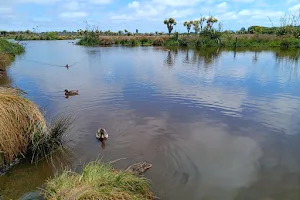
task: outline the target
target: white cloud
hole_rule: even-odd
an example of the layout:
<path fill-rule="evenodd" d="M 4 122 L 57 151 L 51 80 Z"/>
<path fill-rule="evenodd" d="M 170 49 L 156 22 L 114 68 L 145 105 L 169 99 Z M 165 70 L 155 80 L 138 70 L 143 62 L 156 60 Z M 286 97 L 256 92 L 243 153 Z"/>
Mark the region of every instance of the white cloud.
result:
<path fill-rule="evenodd" d="M 221 20 L 226 20 L 237 19 L 237 13 L 235 12 L 229 12 L 219 15 L 216 16 L 216 17 Z"/>
<path fill-rule="evenodd" d="M 151 3 L 160 5 L 169 6 L 184 6 L 186 7 L 195 5 L 200 2 L 205 0 L 152 0 Z"/>
<path fill-rule="evenodd" d="M 189 15 L 194 13 L 195 12 L 191 9 L 185 9 L 183 10 L 175 10 L 168 14 L 168 15 L 173 17 L 176 18 L 181 18 Z"/>
<path fill-rule="evenodd" d="M 299 1 L 295 0 L 286 0 L 286 3 L 289 4 L 297 3 Z"/>
<path fill-rule="evenodd" d="M 70 2 L 69 2 L 62 5 L 63 10 L 64 9 L 73 10 L 78 10 L 81 6 L 78 2 L 74 1 Z"/>
<path fill-rule="evenodd" d="M 25 3 L 23 4 L 27 3 L 42 4 L 50 4 L 55 3 L 60 1 L 62 0 L 13 0 L 12 2 L 16 4 L 20 4 Z"/>
<path fill-rule="evenodd" d="M 285 14 L 283 13 L 285 12 L 279 11 L 263 10 L 247 9 L 245 9 L 241 11 L 238 14 L 241 16 L 251 16 L 253 18 L 258 18 L 275 17 L 279 17 Z"/>
<path fill-rule="evenodd" d="M 128 4 L 129 9 L 130 8 L 138 8 L 140 6 L 140 2 L 136 1 L 134 1 Z"/>
<path fill-rule="evenodd" d="M 1 16 L 3 14 L 11 14 L 13 11 L 11 7 L 0 7 L 0 12 Z"/>
<path fill-rule="evenodd" d="M 64 12 L 63 14 L 62 12 L 59 16 L 63 18 L 77 18 L 84 17 L 88 16 L 88 13 L 84 12 Z"/>
<path fill-rule="evenodd" d="M 219 4 L 216 6 L 215 12 L 219 13 L 223 13 L 227 11 L 228 7 L 228 6 L 227 2 L 223 2 Z"/>
<path fill-rule="evenodd" d="M 300 3 L 298 4 L 297 4 L 289 8 L 289 11 L 292 12 L 296 12 L 300 10 Z"/>
<path fill-rule="evenodd" d="M 233 2 L 244 3 L 250 3 L 254 1 L 255 0 L 232 0 Z"/>
<path fill-rule="evenodd" d="M 176 7 L 176 9 L 172 8 L 174 6 L 180 5 L 183 1 L 168 1 L 170 0 L 164 1 L 159 1 L 153 0 L 151 1 L 133 1 L 127 5 L 127 10 L 124 11 L 124 14 L 119 15 L 115 14 L 116 15 L 111 16 L 111 19 L 118 20 L 138 20 L 142 18 L 148 18 L 148 20 L 157 20 L 166 18 L 170 17 L 179 18 L 185 17 L 194 13 L 193 9 L 189 8 L 184 9 L 180 9 Z M 199 1 L 200 0 L 192 0 L 191 2 L 192 4 Z M 171 5 L 172 2 L 172 4 L 171 8 L 166 5 Z"/>
<path fill-rule="evenodd" d="M 89 0 L 90 3 L 99 4 L 108 4 L 112 2 L 112 0 Z"/>
<path fill-rule="evenodd" d="M 223 2 L 217 5 L 218 10 L 219 9 L 227 9 L 228 7 L 228 6 L 227 2 Z"/>

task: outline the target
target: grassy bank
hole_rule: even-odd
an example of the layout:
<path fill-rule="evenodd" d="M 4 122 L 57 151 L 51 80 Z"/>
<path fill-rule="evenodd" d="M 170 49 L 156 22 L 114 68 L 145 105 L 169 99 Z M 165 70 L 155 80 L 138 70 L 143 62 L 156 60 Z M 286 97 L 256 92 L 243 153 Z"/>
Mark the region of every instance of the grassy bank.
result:
<path fill-rule="evenodd" d="M 262 48 L 269 47 L 294 48 L 300 48 L 300 40 L 294 37 L 281 36 L 281 37 L 275 35 L 243 34 L 244 35 L 214 32 L 213 32 L 211 33 L 203 33 L 199 35 L 192 34 L 188 35 L 181 35 L 175 34 L 169 37 L 165 35 L 163 36 L 98 36 L 95 34 L 88 34 L 78 42 L 79 45 L 94 46 L 106 46 L 110 45 L 133 46 L 162 46 L 173 47 L 178 46 L 195 48 L 218 47 L 258 47 Z"/>
<path fill-rule="evenodd" d="M 63 134 L 68 128 L 70 124 L 70 118 L 61 118 L 55 121 L 51 126 L 47 126 L 44 117 L 36 105 L 22 96 L 22 92 L 19 90 L 14 88 L 0 87 L 0 169 L 4 168 L 17 158 L 22 157 L 31 157 L 32 160 L 37 160 L 48 155 L 53 150 L 61 146 L 61 138 Z"/>
<path fill-rule="evenodd" d="M 77 38 L 77 37 L 70 35 L 60 36 L 55 33 L 47 33 L 43 34 L 22 34 L 16 35 L 13 39 L 20 41 L 33 40 L 73 40 Z"/>
<path fill-rule="evenodd" d="M 95 199 L 106 199 L 115 200 L 124 199 L 129 200 L 154 199 L 152 192 L 150 190 L 149 182 L 147 179 L 135 176 L 129 172 L 121 171 L 117 171 L 113 169 L 110 165 L 97 162 L 92 162 L 86 166 L 83 170 L 82 174 L 74 173 L 76 172 L 66 171 L 52 179 L 47 182 L 44 193 L 46 200 L 69 199 L 77 200 L 82 199 L 86 199 L 90 200 Z"/>
<path fill-rule="evenodd" d="M 18 55 L 24 52 L 25 51 L 24 47 L 18 44 L 7 41 L 6 39 L 0 38 L 0 69 L 4 69 L 12 62 L 15 55 Z"/>

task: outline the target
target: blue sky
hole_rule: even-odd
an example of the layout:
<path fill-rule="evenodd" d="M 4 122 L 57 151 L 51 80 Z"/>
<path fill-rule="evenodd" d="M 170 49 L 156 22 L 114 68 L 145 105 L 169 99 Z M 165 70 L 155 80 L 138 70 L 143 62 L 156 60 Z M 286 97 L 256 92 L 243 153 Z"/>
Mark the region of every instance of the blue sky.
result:
<path fill-rule="evenodd" d="M 1 0 L 0 5 L 0 29 L 9 30 L 32 30 L 33 27 L 40 26 L 39 31 L 51 31 L 49 30 L 61 31 L 65 29 L 74 31 L 85 28 L 84 20 L 89 22 L 89 24 L 99 26 L 99 29 L 115 31 L 126 29 L 133 32 L 137 29 L 141 32 L 145 32 L 166 31 L 166 27 L 162 23 L 164 19 L 171 17 L 175 18 L 178 23 L 176 27 L 176 31 L 182 32 L 186 30 L 182 23 L 187 20 L 199 19 L 200 15 L 206 16 L 212 15 L 217 17 L 223 24 L 223 30 L 237 30 L 243 27 L 248 27 L 252 25 L 272 26 L 268 18 L 269 16 L 275 25 L 279 25 L 280 18 L 287 13 L 298 13 L 300 8 L 300 4 L 298 0 L 204 0 L 102 0 Z"/>

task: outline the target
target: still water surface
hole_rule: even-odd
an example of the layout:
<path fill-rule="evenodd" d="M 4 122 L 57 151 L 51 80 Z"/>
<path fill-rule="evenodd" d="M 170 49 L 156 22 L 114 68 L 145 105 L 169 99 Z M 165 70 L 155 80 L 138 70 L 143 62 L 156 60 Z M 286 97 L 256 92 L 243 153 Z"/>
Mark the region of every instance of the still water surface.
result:
<path fill-rule="evenodd" d="M 72 150 L 69 156 L 58 155 L 54 160 L 55 166 L 43 162 L 36 165 L 23 164 L 16 167 L 0 179 L 0 191 L 7 197 L 16 199 L 24 193 L 42 185 L 45 180 L 59 169 L 68 166 L 79 171 L 84 164 L 98 158 L 107 161 L 126 158 L 115 163 L 115 167 L 122 169 L 136 162 L 145 161 L 152 163 L 154 167 L 145 174 L 151 180 L 153 189 L 161 199 L 218 200 L 233 200 L 237 199 L 250 200 L 300 200 L 300 71 L 299 50 L 287 51 L 274 50 L 264 51 L 231 51 L 214 49 L 202 51 L 180 49 L 169 52 L 156 47 L 137 47 L 133 48 L 113 47 L 94 48 L 77 46 L 67 41 L 30 41 L 27 45 L 26 53 L 17 57 L 9 69 L 8 76 L 0 80 L 1 84 L 8 83 L 20 87 L 28 93 L 27 97 L 44 109 L 48 118 L 61 114 L 72 114 L 76 119 L 71 131 L 66 138 L 66 145 Z M 101 126 L 109 132 L 109 138 L 103 149 L 95 137 L 95 131 Z M 63 89 L 78 89 L 81 95 L 65 99 Z M 68 69 L 59 66 L 78 62 Z"/>

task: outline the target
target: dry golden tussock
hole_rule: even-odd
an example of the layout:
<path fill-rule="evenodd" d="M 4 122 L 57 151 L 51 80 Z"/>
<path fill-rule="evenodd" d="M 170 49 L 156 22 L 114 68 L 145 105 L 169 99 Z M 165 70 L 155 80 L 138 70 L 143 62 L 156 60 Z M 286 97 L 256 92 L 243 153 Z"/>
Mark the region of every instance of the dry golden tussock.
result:
<path fill-rule="evenodd" d="M 11 162 L 15 157 L 21 156 L 25 154 L 28 148 L 29 143 L 32 139 L 34 137 L 42 132 L 45 132 L 46 128 L 46 123 L 44 117 L 35 104 L 19 95 L 19 90 L 11 88 L 0 88 L 0 165 L 3 164 Z"/>

